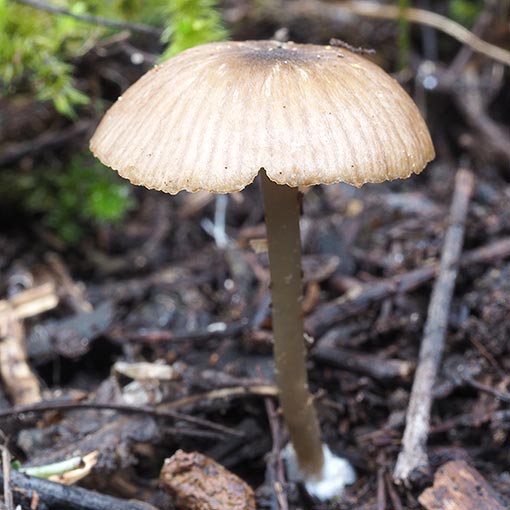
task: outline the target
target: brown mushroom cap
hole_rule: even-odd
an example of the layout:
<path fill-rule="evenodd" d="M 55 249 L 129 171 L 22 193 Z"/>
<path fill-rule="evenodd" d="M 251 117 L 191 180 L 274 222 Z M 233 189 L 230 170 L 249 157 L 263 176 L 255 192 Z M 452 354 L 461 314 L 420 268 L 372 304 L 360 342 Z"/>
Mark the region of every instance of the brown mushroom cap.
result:
<path fill-rule="evenodd" d="M 368 182 L 380 182 L 419 173 L 434 156 L 434 149 L 426 126 L 416 106 L 398 83 L 375 64 L 343 48 L 267 41 L 213 43 L 189 49 L 151 70 L 125 92 L 105 115 L 91 141 L 91 149 L 100 160 L 134 183 L 174 194 L 182 190 L 226 193 L 240 190 L 252 182 L 262 167 L 273 182 L 292 186 L 305 186 L 322 183 L 344 182 L 358 186 Z"/>

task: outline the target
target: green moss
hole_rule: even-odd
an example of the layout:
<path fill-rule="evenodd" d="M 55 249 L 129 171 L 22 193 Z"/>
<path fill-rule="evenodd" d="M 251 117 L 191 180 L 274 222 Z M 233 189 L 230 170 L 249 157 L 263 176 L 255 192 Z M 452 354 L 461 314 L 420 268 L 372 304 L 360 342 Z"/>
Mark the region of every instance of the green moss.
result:
<path fill-rule="evenodd" d="M 68 117 L 78 116 L 79 107 L 88 103 L 89 98 L 76 79 L 76 66 L 81 56 L 104 37 L 115 31 L 106 27 L 84 22 L 65 15 L 48 13 L 7 0 L 0 0 L 0 96 L 13 97 L 19 93 L 31 93 L 38 101 L 51 101 L 59 113 Z M 81 154 L 74 157 L 66 164 L 34 169 L 29 175 L 7 170 L 0 172 L 0 204 L 9 206 L 11 210 L 24 211 L 40 216 L 43 225 L 68 244 L 76 243 L 86 231 L 100 223 L 120 221 L 132 205 L 129 185 L 90 156 Z M 163 59 L 194 45 L 224 39 L 227 34 L 222 25 L 216 0 L 70 0 L 66 2 L 54 0 L 54 5 L 62 6 L 76 14 L 89 14 L 122 21 L 151 24 L 163 29 L 162 43 Z"/>
<path fill-rule="evenodd" d="M 0 94 L 11 95 L 23 90 L 33 92 L 39 101 L 52 101 L 59 113 L 69 117 L 75 116 L 78 107 L 87 103 L 90 99 L 78 86 L 75 76 L 75 63 L 83 53 L 103 37 L 112 33 L 112 29 L 78 20 L 66 15 L 49 13 L 6 0 L 0 0 Z M 163 29 L 162 41 L 164 50 L 163 59 L 194 45 L 226 38 L 226 32 L 222 25 L 216 1 L 208 0 L 116 0 L 107 1 L 93 0 L 80 1 L 72 0 L 61 4 L 75 14 L 89 14 L 122 21 L 150 23 Z"/>
<path fill-rule="evenodd" d="M 456 21 L 466 26 L 472 26 L 475 20 L 484 8 L 484 0 L 450 0 L 448 5 L 449 9 L 449 16 L 453 18 Z"/>
<path fill-rule="evenodd" d="M 78 54 L 87 37 L 99 37 L 101 30 L 96 27 L 88 27 L 72 18 L 54 15 L 3 0 L 0 0 L 0 89 L 6 95 L 12 95 L 21 90 L 28 90 L 35 93 L 36 98 L 42 101 L 51 100 L 59 112 L 68 116 L 74 116 L 75 108 L 88 102 L 87 96 L 77 88 L 73 75 L 74 68 L 70 61 L 72 57 Z"/>
<path fill-rule="evenodd" d="M 5 171 L 0 174 L 0 201 L 12 208 L 20 207 L 31 214 L 40 216 L 42 225 L 66 243 L 71 244 L 77 243 L 87 230 L 99 225 L 120 222 L 133 205 L 130 185 L 89 155 L 80 155 L 74 157 L 65 165 L 54 165 L 45 169 L 41 169 L 36 173 L 18 175 L 13 172 Z"/>
<path fill-rule="evenodd" d="M 217 2 L 213 0 L 168 0 L 168 6 L 169 24 L 163 35 L 163 40 L 171 42 L 163 54 L 163 59 L 168 58 L 188 48 L 205 43 L 223 40 L 227 38 L 227 33 L 222 23 L 221 17 L 217 9 Z"/>

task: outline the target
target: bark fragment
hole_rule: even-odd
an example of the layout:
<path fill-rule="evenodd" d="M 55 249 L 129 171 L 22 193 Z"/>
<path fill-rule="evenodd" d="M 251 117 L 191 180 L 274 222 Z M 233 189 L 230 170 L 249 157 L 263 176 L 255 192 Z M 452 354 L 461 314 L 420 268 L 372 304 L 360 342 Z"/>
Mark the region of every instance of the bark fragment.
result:
<path fill-rule="evenodd" d="M 161 481 L 165 489 L 175 498 L 177 507 L 188 510 L 255 510 L 255 502 L 253 490 L 241 479 L 224 468 L 213 460 L 201 454 L 195 452 L 187 453 L 179 450 L 170 458 L 166 460 L 161 473 Z"/>
<path fill-rule="evenodd" d="M 436 473 L 433 486 L 425 490 L 419 497 L 419 502 L 428 510 L 479 510 L 483 509 L 498 510 L 504 510 L 509 508 L 508 504 L 487 482 L 477 470 L 467 464 L 466 460 L 456 460 L 444 464 Z"/>

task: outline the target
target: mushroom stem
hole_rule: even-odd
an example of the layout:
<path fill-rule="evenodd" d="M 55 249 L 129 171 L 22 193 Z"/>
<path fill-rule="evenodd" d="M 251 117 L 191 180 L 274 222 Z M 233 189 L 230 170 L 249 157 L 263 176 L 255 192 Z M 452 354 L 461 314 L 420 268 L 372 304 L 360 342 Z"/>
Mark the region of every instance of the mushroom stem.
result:
<path fill-rule="evenodd" d="M 270 265 L 272 303 L 272 316 L 276 373 L 282 411 L 301 472 L 307 477 L 321 479 L 324 457 L 319 424 L 312 396 L 309 391 L 306 364 L 302 302 L 301 246 L 299 226 L 300 208 L 298 189 L 273 183 L 262 170 L 261 175 Z"/>

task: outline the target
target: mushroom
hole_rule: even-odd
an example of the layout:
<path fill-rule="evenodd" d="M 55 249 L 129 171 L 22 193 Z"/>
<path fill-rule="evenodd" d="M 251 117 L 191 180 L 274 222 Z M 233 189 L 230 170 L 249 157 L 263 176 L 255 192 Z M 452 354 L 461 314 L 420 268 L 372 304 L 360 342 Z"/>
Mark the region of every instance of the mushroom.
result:
<path fill-rule="evenodd" d="M 301 251 L 299 229 L 300 208 L 298 187 L 342 182 L 358 186 L 368 182 L 379 182 L 418 174 L 435 155 L 428 130 L 415 105 L 398 83 L 377 66 L 356 53 L 336 47 L 266 41 L 212 43 L 192 48 L 153 68 L 125 92 L 105 115 L 91 141 L 91 150 L 104 163 L 135 184 L 175 194 L 183 190 L 228 193 L 241 190 L 261 174 L 270 264 L 275 363 L 281 406 L 290 437 L 289 460 L 311 494 L 325 500 L 340 493 L 345 485 L 355 482 L 354 472 L 347 461 L 332 454 L 322 442 L 316 411 L 308 387 L 302 311 Z"/>

